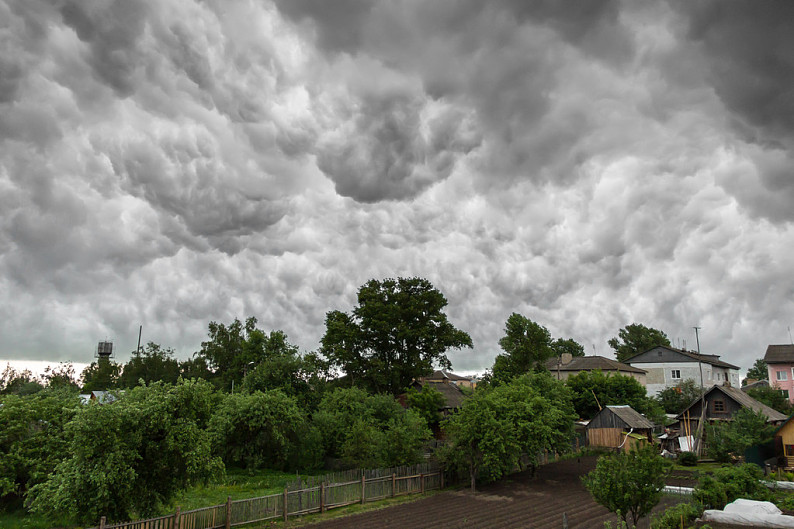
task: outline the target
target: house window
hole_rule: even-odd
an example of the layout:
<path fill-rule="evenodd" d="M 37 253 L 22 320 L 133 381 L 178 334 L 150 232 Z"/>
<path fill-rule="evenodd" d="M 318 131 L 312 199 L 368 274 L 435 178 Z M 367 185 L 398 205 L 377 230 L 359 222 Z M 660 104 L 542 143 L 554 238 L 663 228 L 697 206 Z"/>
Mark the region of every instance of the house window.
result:
<path fill-rule="evenodd" d="M 671 378 L 674 379 L 680 379 L 681 377 L 680 370 L 676 369 L 672 369 L 674 370 L 671 370 Z"/>
<path fill-rule="evenodd" d="M 785 371 L 778 371 L 776 372 L 777 380 L 780 381 L 786 381 L 787 379 L 787 372 Z"/>
<path fill-rule="evenodd" d="M 724 413 L 725 411 L 725 404 L 723 400 L 717 400 L 713 401 L 713 411 L 716 413 Z"/>
<path fill-rule="evenodd" d="M 794 456 L 794 445 L 785 445 L 785 455 L 789 457 Z"/>
<path fill-rule="evenodd" d="M 789 397 L 789 390 L 785 389 L 784 390 L 780 390 L 780 391 L 784 398 L 788 399 Z"/>

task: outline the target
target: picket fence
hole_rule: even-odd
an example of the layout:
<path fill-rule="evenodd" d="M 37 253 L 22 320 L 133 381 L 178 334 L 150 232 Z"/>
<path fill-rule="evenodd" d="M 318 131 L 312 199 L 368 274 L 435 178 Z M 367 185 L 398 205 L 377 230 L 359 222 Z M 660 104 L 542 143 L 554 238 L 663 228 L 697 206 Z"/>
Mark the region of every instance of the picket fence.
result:
<path fill-rule="evenodd" d="M 112 524 L 107 523 L 103 516 L 98 526 L 90 529 L 224 529 L 255 522 L 278 519 L 286 520 L 291 516 L 320 512 L 348 505 L 416 493 L 423 493 L 428 490 L 444 488 L 444 474 L 435 463 L 426 463 L 418 465 L 386 469 L 354 470 L 301 479 L 289 484 L 282 493 L 247 499 L 233 500 L 229 497 L 224 504 L 184 511 L 178 508 L 174 514 L 143 520 Z"/>

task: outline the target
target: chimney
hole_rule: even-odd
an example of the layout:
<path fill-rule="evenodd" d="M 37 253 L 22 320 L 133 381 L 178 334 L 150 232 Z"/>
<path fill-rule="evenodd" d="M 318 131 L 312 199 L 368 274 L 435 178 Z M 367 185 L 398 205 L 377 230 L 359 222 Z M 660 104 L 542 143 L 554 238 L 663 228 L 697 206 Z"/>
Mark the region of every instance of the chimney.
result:
<path fill-rule="evenodd" d="M 573 357 L 571 353 L 562 353 L 561 358 L 561 363 L 562 365 L 566 365 L 570 363 L 571 362 Z"/>

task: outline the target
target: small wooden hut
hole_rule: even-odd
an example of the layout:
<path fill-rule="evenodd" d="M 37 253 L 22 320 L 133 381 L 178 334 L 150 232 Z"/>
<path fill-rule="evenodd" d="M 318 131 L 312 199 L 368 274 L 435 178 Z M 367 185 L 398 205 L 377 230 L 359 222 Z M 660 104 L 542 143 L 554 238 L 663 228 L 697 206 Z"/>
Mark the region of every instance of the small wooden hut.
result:
<path fill-rule="evenodd" d="M 653 423 L 627 405 L 616 406 L 612 405 L 603 408 L 589 423 L 587 427 L 587 438 L 589 446 L 598 447 L 604 447 L 617 450 L 630 451 L 633 446 L 652 442 Z"/>

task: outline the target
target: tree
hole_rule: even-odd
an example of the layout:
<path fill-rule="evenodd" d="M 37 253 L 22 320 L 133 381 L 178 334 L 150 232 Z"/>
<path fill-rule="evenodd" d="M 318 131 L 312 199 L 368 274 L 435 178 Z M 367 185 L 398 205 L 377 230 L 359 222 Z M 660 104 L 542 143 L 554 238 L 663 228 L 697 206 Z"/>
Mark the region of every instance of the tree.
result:
<path fill-rule="evenodd" d="M 563 354 L 570 354 L 574 357 L 580 357 L 585 356 L 584 347 L 573 339 L 567 339 L 557 338 L 551 345 L 553 352 L 553 356 L 559 357 Z"/>
<path fill-rule="evenodd" d="M 392 396 L 385 394 L 371 395 L 359 388 L 338 388 L 325 395 L 313 417 L 313 422 L 321 433 L 326 454 L 331 457 L 341 458 L 350 466 L 372 467 L 414 464 L 421 460 L 423 443 L 431 437 L 431 433 L 422 417 L 414 410 L 404 410 Z"/>
<path fill-rule="evenodd" d="M 302 439 L 311 438 L 307 433 L 309 426 L 305 413 L 300 408 L 296 400 L 278 389 L 264 392 L 242 393 L 226 395 L 223 401 L 210 421 L 209 428 L 212 435 L 215 452 L 221 454 L 226 463 L 241 466 L 245 468 L 267 468 L 281 470 L 295 470 L 299 467 L 304 468 L 317 467 L 321 461 L 318 451 L 319 446 L 313 447 L 315 452 L 313 461 L 301 460 Z"/>
<path fill-rule="evenodd" d="M 706 446 L 708 455 L 721 462 L 730 462 L 733 456 L 743 456 L 746 449 L 754 445 L 764 443 L 772 439 L 776 428 L 767 422 L 767 417 L 761 412 L 756 412 L 749 408 L 742 408 L 733 415 L 732 420 L 719 422 L 706 425 Z"/>
<path fill-rule="evenodd" d="M 106 358 L 100 358 L 95 362 L 93 362 L 83 370 L 81 377 L 83 385 L 81 390 L 85 393 L 89 393 L 93 391 L 102 391 L 111 390 L 117 388 L 120 371 L 120 365 Z"/>
<path fill-rule="evenodd" d="M 86 523 L 96 522 L 104 514 L 111 520 L 129 519 L 134 515 L 148 516 L 168 501 L 178 492 L 193 484 L 205 482 L 223 472 L 223 464 L 219 458 L 213 457 L 207 425 L 216 401 L 214 389 L 208 381 L 180 381 L 175 386 L 159 383 L 130 389 L 115 402 L 108 404 L 93 404 L 79 408 L 66 427 L 66 433 L 69 443 L 64 453 L 69 455 L 58 464 L 47 480 L 29 489 L 27 504 L 33 512 L 49 515 L 66 516 L 77 522 Z"/>
<path fill-rule="evenodd" d="M 543 450 L 565 450 L 569 445 L 575 416 L 569 390 L 547 373 L 535 373 L 514 379 L 507 383 L 483 390 L 478 389 L 473 396 L 466 400 L 458 412 L 449 417 L 444 425 L 449 441 L 442 455 L 447 465 L 469 475 L 472 491 L 476 490 L 476 479 L 498 479 L 520 465 L 522 453 L 529 457 L 529 465 L 533 467 L 537 464 L 537 458 Z"/>
<path fill-rule="evenodd" d="M 568 378 L 565 383 L 571 390 L 574 406 L 579 417 L 589 419 L 593 418 L 600 408 L 607 405 L 628 405 L 654 422 L 660 422 L 664 416 L 661 408 L 654 400 L 647 397 L 646 388 L 634 378 L 617 374 L 605 374 L 599 370 L 589 372 L 583 371 Z"/>
<path fill-rule="evenodd" d="M 249 392 L 279 389 L 289 396 L 296 398 L 300 406 L 307 410 L 315 409 L 321 398 L 326 385 L 326 363 L 316 353 L 311 353 L 301 356 L 297 353 L 297 348 L 286 348 L 279 354 L 274 354 L 251 369 L 243 379 L 242 388 Z"/>
<path fill-rule="evenodd" d="M 42 390 L 44 386 L 41 383 L 30 370 L 17 371 L 8 364 L 0 377 L 0 394 L 14 394 L 23 396 L 33 394 Z"/>
<path fill-rule="evenodd" d="M 666 413 L 677 414 L 682 412 L 701 396 L 701 387 L 695 380 L 690 378 L 685 380 L 676 386 L 666 388 L 659 393 L 656 398 Z"/>
<path fill-rule="evenodd" d="M 619 330 L 618 337 L 610 339 L 608 343 L 615 352 L 618 361 L 623 362 L 629 358 L 657 346 L 671 346 L 670 342 L 664 332 L 635 323 L 626 326 L 625 328 Z"/>
<path fill-rule="evenodd" d="M 768 368 L 767 364 L 763 358 L 758 358 L 755 362 L 752 367 L 748 369 L 747 376 L 745 380 L 749 379 L 760 380 L 768 380 Z"/>
<path fill-rule="evenodd" d="M 415 410 L 418 414 L 424 418 L 428 426 L 432 428 L 437 427 L 441 419 L 441 414 L 439 411 L 444 405 L 445 401 L 444 396 L 436 389 L 430 385 L 426 385 L 419 390 L 413 388 L 409 388 L 407 394 L 407 401 L 409 409 Z"/>
<path fill-rule="evenodd" d="M 760 501 L 770 501 L 772 492 L 763 484 L 764 473 L 760 466 L 750 463 L 719 467 L 707 473 L 702 473 L 698 483 L 693 492 L 694 499 L 702 505 L 706 505 L 713 509 L 723 509 L 725 505 L 739 498 L 750 499 Z"/>
<path fill-rule="evenodd" d="M 450 369 L 446 353 L 451 348 L 473 347 L 468 334 L 455 328 L 448 320 L 442 309 L 447 305 L 447 299 L 424 278 L 398 278 L 396 279 L 370 280 L 358 290 L 358 305 L 350 315 L 337 311 L 328 312 L 326 319 L 326 332 L 322 340 L 322 352 L 333 366 L 340 368 L 354 385 L 360 385 L 375 393 L 386 392 L 396 395 L 404 391 L 413 379 L 430 374 L 435 363 Z"/>
<path fill-rule="evenodd" d="M 545 362 L 555 354 L 552 344 L 551 334 L 546 328 L 519 314 L 513 313 L 508 318 L 505 324 L 505 336 L 499 340 L 499 345 L 506 353 L 497 355 L 492 370 L 491 378 L 495 384 L 506 382 L 513 378 L 528 373 L 531 369 L 540 370 L 545 369 Z"/>
<path fill-rule="evenodd" d="M 583 483 L 596 502 L 622 517 L 625 523 L 635 526 L 640 518 L 648 514 L 661 498 L 666 478 L 672 469 L 672 463 L 657 455 L 652 445 L 640 448 L 635 448 L 629 453 L 611 454 L 600 457 L 594 470 L 582 478 Z"/>
<path fill-rule="evenodd" d="M 790 415 L 792 411 L 792 407 L 789 401 L 778 388 L 768 387 L 758 387 L 747 390 L 747 394 L 751 397 L 776 410 L 787 415 Z"/>
<path fill-rule="evenodd" d="M 174 357 L 174 350 L 170 348 L 164 348 L 153 342 L 148 342 L 145 347 L 138 351 L 134 352 L 129 361 L 124 365 L 117 385 L 122 388 L 131 388 L 142 383 L 147 384 L 153 382 L 162 381 L 168 383 L 176 383 L 180 375 L 180 368 L 179 363 Z"/>
<path fill-rule="evenodd" d="M 79 390 L 79 385 L 76 380 L 74 368 L 73 364 L 69 363 L 61 363 L 56 367 L 47 366 L 42 377 L 46 383 L 48 388 L 66 388 L 75 392 Z"/>

